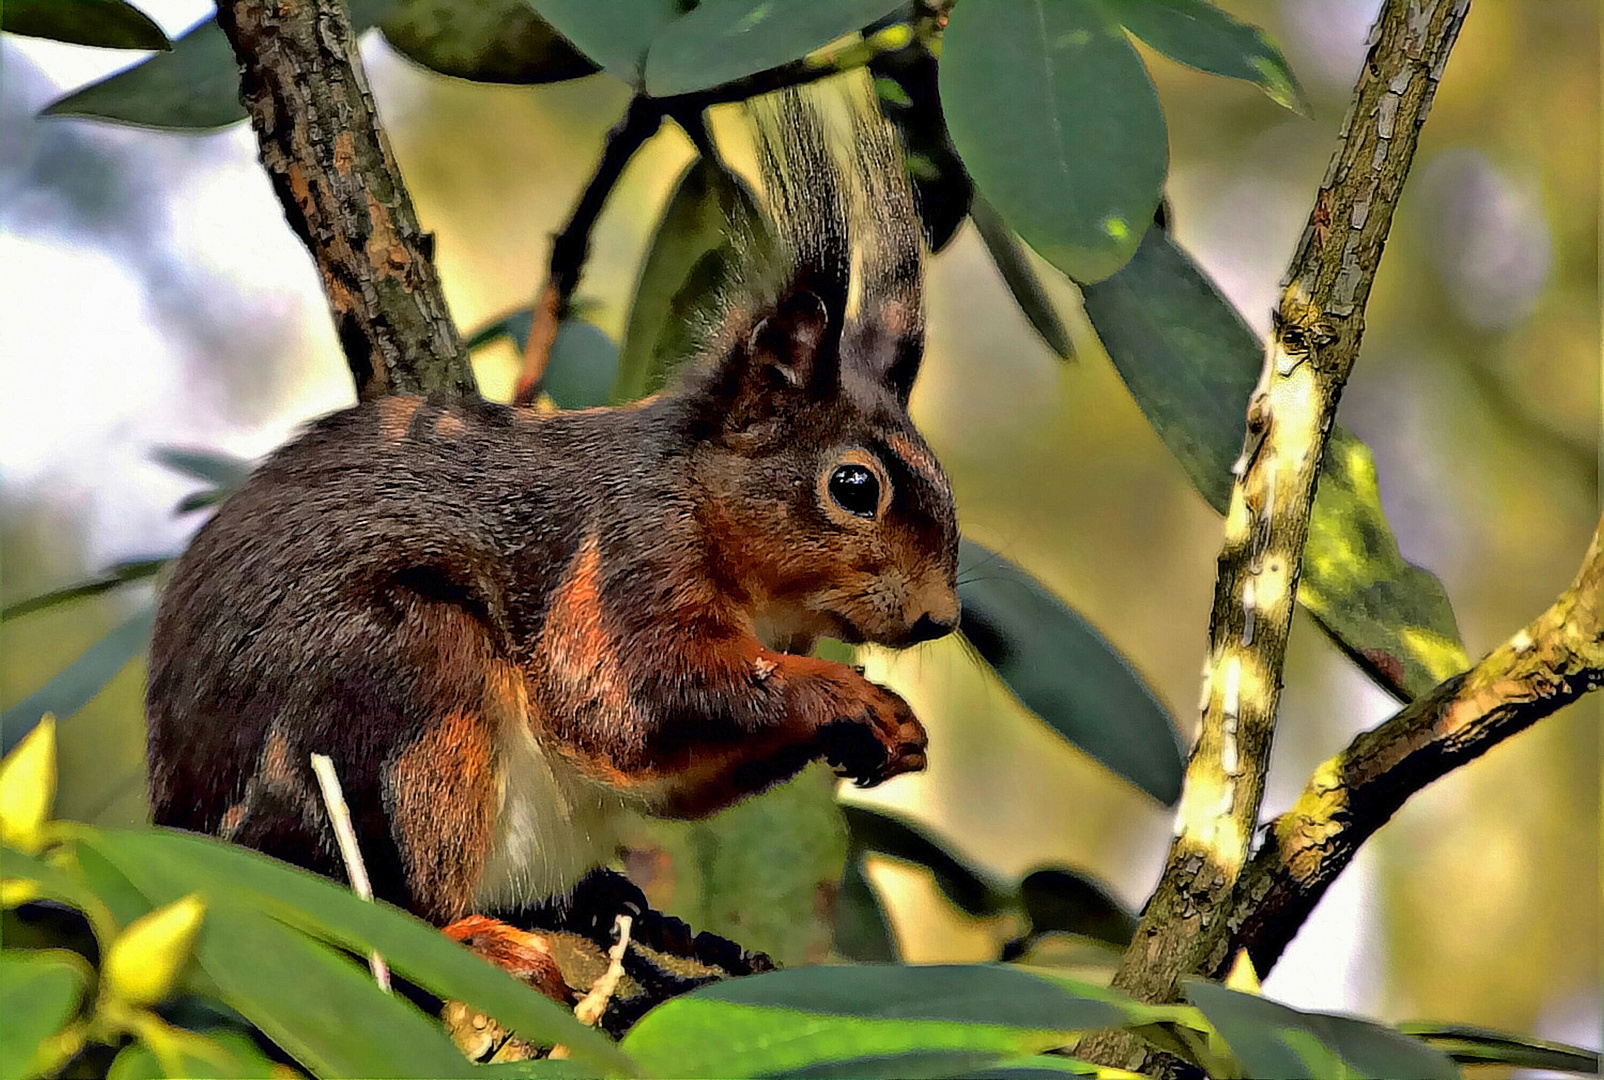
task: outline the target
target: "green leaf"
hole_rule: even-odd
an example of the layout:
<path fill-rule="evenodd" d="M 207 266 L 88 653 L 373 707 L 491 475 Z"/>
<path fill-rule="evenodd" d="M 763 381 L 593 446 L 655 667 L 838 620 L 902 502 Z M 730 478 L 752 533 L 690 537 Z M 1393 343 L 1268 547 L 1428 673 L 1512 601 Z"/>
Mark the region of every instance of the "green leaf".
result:
<path fill-rule="evenodd" d="M 533 9 L 577 49 L 610 73 L 634 85 L 640 84 L 649 45 L 660 28 L 679 17 L 682 7 L 680 0 L 630 0 L 598 3 L 594 0 L 525 0 Z"/>
<path fill-rule="evenodd" d="M 1300 1012 L 1258 996 L 1236 992 L 1214 983 L 1189 979 L 1184 992 L 1216 1028 L 1251 1076 L 1301 1077 L 1318 1075 L 1310 1067 L 1320 1055 L 1306 1045 L 1309 1039 L 1362 1077 L 1407 1077 L 1457 1080 L 1459 1072 L 1447 1057 L 1422 1042 L 1376 1024 L 1346 1016 Z"/>
<path fill-rule="evenodd" d="M 506 337 L 511 340 L 521 354 L 524 350 L 532 327 L 533 313 L 532 308 L 523 308 L 515 311 L 482 327 L 471 335 L 466 342 L 466 347 L 470 352 Z"/>
<path fill-rule="evenodd" d="M 0 1080 L 18 1080 L 35 1074 L 36 1052 L 42 1060 L 51 1060 L 48 1052 L 40 1053 L 42 1042 L 59 1031 L 77 1012 L 86 984 L 83 961 L 72 954 L 57 950 L 30 952 L 9 950 L 0 953 L 0 1016 L 4 1016 L 4 1038 L 0 1040 Z"/>
<path fill-rule="evenodd" d="M 179 473 L 204 482 L 229 493 L 242 487 L 254 471 L 255 463 L 249 459 L 220 451 L 195 449 L 172 446 L 161 446 L 154 451 L 153 456 L 158 462 Z"/>
<path fill-rule="evenodd" d="M 106 48 L 168 50 L 171 45 L 159 25 L 137 8 L 123 0 L 6 0 L 0 8 L 0 30 L 21 35 L 45 38 L 73 44 Z"/>
<path fill-rule="evenodd" d="M 667 25 L 652 38 L 645 66 L 645 89 L 654 97 L 666 97 L 708 89 L 801 59 L 805 55 L 871 23 L 899 7 L 897 0 L 809 0 L 805 4 L 778 0 L 704 0 L 693 11 Z"/>
<path fill-rule="evenodd" d="M 1591 1076 L 1598 1076 L 1604 1063 L 1598 1052 L 1523 1035 L 1516 1035 L 1468 1025 L 1448 1025 L 1428 1023 L 1406 1023 L 1398 1026 L 1402 1032 L 1427 1043 L 1460 1064 L 1499 1064 L 1525 1069 L 1571 1072 Z"/>
<path fill-rule="evenodd" d="M 29 614 L 103 593 L 123 585 L 147 579 L 158 573 L 172 561 L 175 556 L 166 556 L 157 558 L 127 561 L 115 564 L 103 574 L 83 582 L 19 601 L 0 610 L 0 622 L 7 621 Z"/>
<path fill-rule="evenodd" d="M 757 234 L 762 217 L 755 198 L 743 181 L 715 162 L 698 158 L 682 176 L 664 212 L 643 263 L 620 356 L 618 377 L 611 396 L 615 402 L 629 402 L 661 389 L 672 370 L 695 352 L 700 319 L 712 317 L 720 292 L 737 266 L 735 236 Z"/>
<path fill-rule="evenodd" d="M 1238 21 L 1205 0 L 1104 0 L 1110 15 L 1141 40 L 1172 59 L 1209 73 L 1243 80 L 1259 85 L 1273 101 L 1306 117 L 1312 114 L 1282 53 L 1260 29 Z"/>
<path fill-rule="evenodd" d="M 232 50 L 213 17 L 208 17 L 177 38 L 169 52 L 161 53 L 59 99 L 46 107 L 40 115 L 90 118 L 160 129 L 194 131 L 223 128 L 247 117 L 240 98 L 238 65 Z"/>
<path fill-rule="evenodd" d="M 570 45 L 523 0 L 402 0 L 378 24 L 387 41 L 406 58 L 440 74 L 483 83 L 538 84 L 568 80 L 594 73 L 599 68 Z"/>
<path fill-rule="evenodd" d="M 1191 259 L 1161 229 L 1153 228 L 1130 263 L 1112 278 L 1083 288 L 1084 306 L 1110 357 L 1145 415 L 1206 500 L 1223 514 L 1229 503 L 1232 465 L 1244 442 L 1247 402 L 1262 368 L 1263 344 Z M 1369 450 L 1339 426 L 1333 433 L 1323 464 L 1297 596 L 1336 643 L 1385 689 L 1406 701 L 1468 664 L 1445 590 L 1433 575 L 1401 558 L 1382 509 Z"/>
<path fill-rule="evenodd" d="M 433 928 L 385 904 L 363 901 L 331 882 L 255 853 L 192 834 L 149 829 L 86 831 L 81 847 L 99 854 L 151 900 L 162 904 L 197 889 L 220 910 L 255 912 L 358 955 L 381 951 L 394 971 L 441 997 L 466 1001 L 531 1040 L 568 1045 L 574 1059 L 615 1074 L 633 1072 L 633 1065 L 605 1035 L 579 1024 L 569 1012 L 449 941 Z M 208 957 L 214 942 L 225 936 L 210 917 L 198 951 L 203 968 L 226 989 L 225 980 L 242 978 L 238 993 L 249 993 L 266 977 L 220 974 Z M 350 982 L 344 975 L 331 974 L 321 954 L 302 951 L 281 961 L 306 967 L 309 977 Z M 279 962 L 275 957 L 257 956 L 254 947 L 218 960 L 217 965 L 244 965 L 242 972 Z M 348 962 L 351 977 L 372 989 L 364 968 Z M 262 1023 L 246 1004 L 231 999 L 228 1003 L 256 1023 Z M 316 995 L 304 994 L 311 1008 L 316 1006 Z M 269 948 L 271 943 L 257 939 L 257 947 Z"/>
<path fill-rule="evenodd" d="M 1001 1060 L 1061 1045 L 1075 1032 L 1118 1025 L 1127 1015 L 1120 1006 L 1000 965 L 906 967 L 865 965 L 790 969 L 707 986 L 659 1006 L 640 1021 L 624 1040 L 623 1047 L 651 1073 L 673 1076 L 888 1075 L 953 1075 L 945 1071 L 917 1071 L 909 1067 L 925 1055 L 966 1052 L 977 1055 L 955 1071 L 970 1072 L 986 1054 Z M 882 1070 L 870 1065 L 893 1058 Z"/>
<path fill-rule="evenodd" d="M 849 852 L 835 901 L 834 952 L 854 961 L 879 963 L 896 962 L 899 958 L 894 935 L 889 919 L 872 884 L 867 878 L 861 852 Z"/>
<path fill-rule="evenodd" d="M 145 649 L 155 617 L 154 602 L 142 605 L 134 615 L 109 632 L 42 687 L 0 715 L 0 753 L 8 753 L 38 722 L 45 713 L 52 713 L 61 721 L 75 714 L 97 695 L 115 675 Z"/>
<path fill-rule="evenodd" d="M 919 865 L 930 870 L 937 886 L 948 899 L 967 914 L 974 916 L 994 915 L 1017 907 L 1017 898 L 1011 891 L 989 879 L 989 875 L 949 852 L 940 842 L 919 826 L 882 809 L 850 804 L 842 807 L 854 848 L 875 852 Z"/>
<path fill-rule="evenodd" d="M 1167 135 L 1159 100 L 1138 54 L 1098 0 L 967 0 L 953 9 L 946 33 L 940 68 L 941 95 L 951 136 L 976 186 L 1015 231 L 1046 260 L 1078 282 L 1095 282 L 1117 271 L 1134 253 L 1158 204 L 1167 166 Z"/>
<path fill-rule="evenodd" d="M 1018 305 L 1038 334 L 1057 356 L 1066 360 L 1074 359 L 1073 343 L 1025 252 L 996 210 L 984 198 L 974 197 L 970 207 L 970 216 L 995 265 Z"/>
<path fill-rule="evenodd" d="M 1030 919 L 1032 933 L 1055 932 L 1078 934 L 1121 947 L 1129 945 L 1137 925 L 1136 916 L 1126 909 L 1107 888 L 1085 875 L 1067 868 L 1049 867 L 1030 872 L 1019 884 L 1020 903 Z"/>
<path fill-rule="evenodd" d="M 1180 740 L 1164 706 L 1131 665 L 1084 619 L 1012 562 L 965 538 L 959 550 L 959 593 L 962 604 L 960 630 L 979 655 L 992 667 L 1022 703 L 1067 740 L 1168 806 L 1179 797 L 1184 764 Z"/>
<path fill-rule="evenodd" d="M 540 387 L 562 409 L 576 409 L 605 405 L 619 369 L 619 349 L 606 334 L 593 324 L 582 319 L 566 318 L 559 325 Z"/>

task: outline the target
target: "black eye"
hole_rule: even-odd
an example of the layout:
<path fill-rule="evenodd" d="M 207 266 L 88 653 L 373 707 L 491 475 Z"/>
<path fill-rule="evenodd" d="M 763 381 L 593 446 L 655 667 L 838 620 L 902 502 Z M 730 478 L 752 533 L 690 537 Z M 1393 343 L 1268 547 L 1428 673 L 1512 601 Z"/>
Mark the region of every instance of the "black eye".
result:
<path fill-rule="evenodd" d="M 831 498 L 843 509 L 855 515 L 873 519 L 879 506 L 879 482 L 873 473 L 864 466 L 856 464 L 846 464 L 837 468 L 830 477 L 828 488 Z"/>

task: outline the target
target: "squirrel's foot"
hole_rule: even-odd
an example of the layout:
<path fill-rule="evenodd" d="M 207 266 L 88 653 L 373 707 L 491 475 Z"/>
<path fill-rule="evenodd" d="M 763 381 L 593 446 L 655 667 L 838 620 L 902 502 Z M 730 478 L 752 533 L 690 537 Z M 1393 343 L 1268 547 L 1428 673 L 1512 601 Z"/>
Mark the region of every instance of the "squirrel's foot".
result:
<path fill-rule="evenodd" d="M 827 724 L 819 731 L 820 756 L 842 776 L 851 779 L 860 787 L 874 786 L 894 776 L 924 770 L 926 763 L 927 733 L 904 700 L 884 687 L 870 686 L 875 695 L 858 715 Z"/>

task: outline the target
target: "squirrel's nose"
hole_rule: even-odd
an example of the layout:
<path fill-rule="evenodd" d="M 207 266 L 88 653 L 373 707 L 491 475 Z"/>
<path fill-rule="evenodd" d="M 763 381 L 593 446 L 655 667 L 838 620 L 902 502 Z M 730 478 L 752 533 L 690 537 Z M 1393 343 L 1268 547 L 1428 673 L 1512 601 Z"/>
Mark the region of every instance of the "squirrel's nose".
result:
<path fill-rule="evenodd" d="M 936 639 L 944 636 L 952 632 L 956 625 L 956 621 L 938 621 L 927 613 L 920 617 L 911 629 L 908 636 L 909 645 Z"/>

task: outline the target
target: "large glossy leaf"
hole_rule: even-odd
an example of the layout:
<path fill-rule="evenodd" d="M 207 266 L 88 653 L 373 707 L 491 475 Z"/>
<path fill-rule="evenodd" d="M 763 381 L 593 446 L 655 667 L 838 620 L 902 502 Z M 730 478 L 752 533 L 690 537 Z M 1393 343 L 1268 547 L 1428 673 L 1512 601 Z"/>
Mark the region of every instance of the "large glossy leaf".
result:
<path fill-rule="evenodd" d="M 1346 1077 L 1408 1077 L 1435 1080 L 1458 1080 L 1459 1072 L 1446 1056 L 1417 1040 L 1379 1025 L 1351 1017 L 1297 1011 L 1259 996 L 1236 992 L 1214 983 L 1193 980 L 1186 983 L 1185 994 L 1212 1022 L 1250 1076 L 1315 1077 L 1325 1070 L 1313 1067 L 1325 1059 L 1320 1050 L 1336 1058 Z"/>
<path fill-rule="evenodd" d="M 1245 80 L 1259 85 L 1271 99 L 1291 110 L 1308 115 L 1308 107 L 1292 73 L 1280 51 L 1260 29 L 1240 22 L 1205 0 L 1104 0 L 1111 15 L 1133 34 L 1166 56 L 1205 72 Z"/>
<path fill-rule="evenodd" d="M 1110 357 L 1147 418 L 1208 502 L 1223 514 L 1230 498 L 1232 465 L 1243 443 L 1247 402 L 1262 368 L 1263 344 L 1193 261 L 1160 228 L 1153 228 L 1130 263 L 1112 278 L 1083 288 L 1084 306 Z M 1401 559 L 1381 508 L 1368 449 L 1338 427 L 1328 450 L 1313 514 L 1298 596 L 1332 637 L 1384 687 L 1405 701 L 1466 664 L 1451 607 L 1441 584 L 1430 573 Z"/>
<path fill-rule="evenodd" d="M 622 1046 L 651 1073 L 676 1076 L 889 1075 L 950 1075 L 972 1071 L 988 1054 L 1002 1060 L 1064 1044 L 1072 1033 L 1120 1024 L 1127 1014 L 1116 1004 L 998 965 L 909 967 L 869 965 L 791 969 L 708 986 L 668 1002 L 648 1014 L 627 1036 Z M 915 1068 L 925 1054 L 974 1053 L 953 1072 Z"/>
<path fill-rule="evenodd" d="M 735 236 L 753 236 L 761 218 L 755 199 L 743 181 L 716 163 L 703 158 L 692 164 L 679 182 L 662 216 L 642 267 L 619 360 L 619 372 L 612 396 L 615 402 L 631 401 L 659 390 L 675 366 L 688 358 L 695 349 L 698 320 L 714 315 L 712 308 L 736 266 Z"/>
<path fill-rule="evenodd" d="M 693 11 L 662 28 L 652 39 L 645 66 L 645 89 L 654 96 L 665 97 L 707 89 L 794 61 L 842 36 L 857 31 L 899 7 L 898 0 L 809 0 L 805 3 L 776 3 L 772 0 L 704 0 Z"/>
<path fill-rule="evenodd" d="M 10 33 L 45 38 L 74 44 L 107 48 L 165 50 L 172 47 L 158 24 L 125 0 L 6 0 L 0 8 L 0 29 Z"/>
<path fill-rule="evenodd" d="M 846 804 L 843 808 L 853 847 L 914 863 L 930 870 L 937 886 L 955 905 L 968 914 L 978 916 L 994 915 L 1013 907 L 1017 899 L 1012 890 L 989 878 L 984 872 L 954 855 L 922 828 L 896 815 L 880 809 Z"/>
<path fill-rule="evenodd" d="M 995 265 L 1018 305 L 1032 326 L 1057 356 L 1066 360 L 1074 358 L 1073 343 L 1025 252 L 1003 219 L 984 198 L 975 197 L 970 208 L 970 216 Z"/>
<path fill-rule="evenodd" d="M 155 606 L 152 602 L 144 605 L 124 622 L 109 632 L 39 689 L 0 715 L 0 753 L 8 753 L 38 722 L 46 712 L 64 720 L 75 714 L 93 699 L 118 672 L 145 648 L 155 617 Z"/>
<path fill-rule="evenodd" d="M 467 1001 L 527 1038 L 565 1044 L 574 1058 L 613 1074 L 633 1071 L 633 1066 L 604 1035 L 578 1024 L 569 1012 L 447 940 L 434 929 L 385 904 L 365 902 L 331 882 L 251 852 L 191 834 L 148 829 L 87 832 L 81 846 L 98 855 L 156 904 L 199 889 L 211 904 L 256 911 L 302 933 L 360 955 L 379 950 L 397 973 L 442 997 Z M 228 958 L 229 965 L 269 964 L 274 961 L 248 953 Z M 351 962 L 349 969 L 357 980 L 371 986 L 364 968 Z M 254 1022 L 260 1022 L 243 1004 L 229 1002 Z M 297 964 L 322 964 L 304 952 Z M 201 947 L 201 962 L 207 966 L 207 936 Z M 337 978 L 318 967 L 318 978 Z"/>
<path fill-rule="evenodd" d="M 1402 1032 L 1424 1042 L 1462 1064 L 1499 1064 L 1524 1069 L 1570 1072 L 1582 1075 L 1598 1076 L 1604 1066 L 1604 1058 L 1596 1051 L 1521 1035 L 1516 1035 L 1468 1025 L 1449 1025 L 1426 1023 L 1407 1023 L 1398 1026 Z"/>
<path fill-rule="evenodd" d="M 50 608 L 100 594 L 124 585 L 148 579 L 158 573 L 173 560 L 173 555 L 149 559 L 132 560 L 115 564 L 104 573 L 92 579 L 16 602 L 0 610 L 0 621 L 7 621 Z"/>
<path fill-rule="evenodd" d="M 1121 28 L 1097 0 L 967 0 L 954 8 L 945 35 L 940 75 L 941 95 L 951 136 L 977 188 L 1031 247 L 1074 280 L 1091 283 L 1111 275 L 1133 255 L 1158 203 L 1167 167 L 1167 138 L 1162 111 L 1145 67 Z"/>
<path fill-rule="evenodd" d="M 962 603 L 961 631 L 976 651 L 994 669 L 1022 703 L 1067 740 L 1165 804 L 1173 804 L 1180 792 L 1183 764 L 1181 742 L 1164 706 L 1131 665 L 1085 620 L 1012 562 L 972 541 L 961 540 L 959 556 L 959 592 Z"/>
<path fill-rule="evenodd" d="M 10 950 L 0 953 L 0 1016 L 4 1017 L 4 1037 L 0 1039 L 0 1080 L 18 1080 L 35 1074 L 30 1065 L 41 1042 L 61 1029 L 77 1010 L 84 991 L 85 979 L 82 962 L 72 954 L 52 950 L 35 953 Z"/>
<path fill-rule="evenodd" d="M 538 13 L 578 50 L 612 74 L 634 85 L 640 85 L 648 48 L 659 29 L 679 17 L 683 6 L 680 0 L 609 0 L 599 3 L 595 0 L 526 0 Z"/>
<path fill-rule="evenodd" d="M 480 82 L 510 84 L 541 84 L 577 78 L 598 71 L 598 67 L 566 41 L 523 0 L 403 0 L 378 24 L 387 41 L 405 57 L 440 74 Z"/>
<path fill-rule="evenodd" d="M 1427 571 L 1403 559 L 1382 510 L 1373 457 L 1365 443 L 1339 427 L 1332 434 L 1323 463 L 1302 564 L 1298 599 L 1342 649 L 1380 685 L 1406 701 L 1469 666 L 1453 611 L 1440 582 Z"/>
<path fill-rule="evenodd" d="M 238 67 L 232 50 L 213 17 L 209 16 L 179 37 L 169 52 L 159 54 L 61 98 L 44 109 L 41 115 L 80 117 L 172 130 L 209 130 L 231 125 L 247 117 L 240 100 Z"/>

